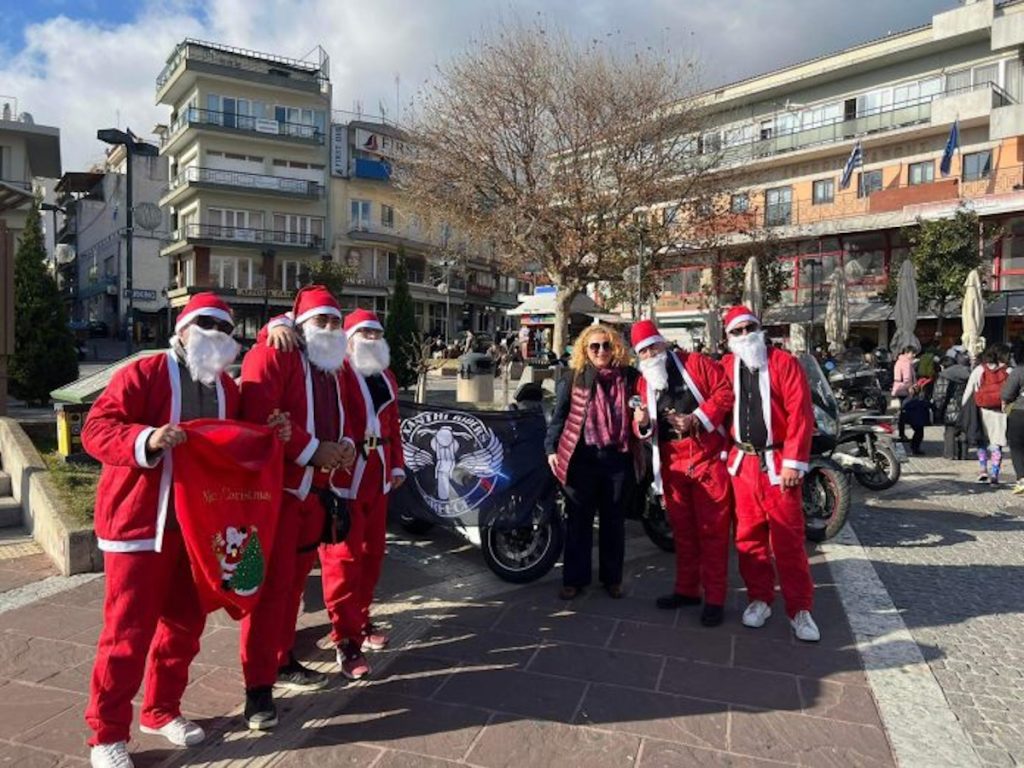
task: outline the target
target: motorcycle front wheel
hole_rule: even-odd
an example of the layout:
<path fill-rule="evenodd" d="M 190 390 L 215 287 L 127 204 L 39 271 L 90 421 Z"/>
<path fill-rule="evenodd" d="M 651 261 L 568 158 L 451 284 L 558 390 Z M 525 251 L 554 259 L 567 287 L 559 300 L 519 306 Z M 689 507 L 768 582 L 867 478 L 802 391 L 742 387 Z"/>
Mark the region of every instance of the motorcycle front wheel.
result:
<path fill-rule="evenodd" d="M 804 478 L 802 486 L 805 524 L 805 535 L 807 540 L 818 543 L 833 538 L 845 524 L 850 509 L 850 496 L 849 475 L 837 464 L 829 460 L 814 464 Z"/>
<path fill-rule="evenodd" d="M 403 530 L 412 535 L 423 535 L 427 533 L 435 527 L 435 523 L 415 516 L 406 512 L 400 512 L 398 518 L 399 524 Z"/>
<path fill-rule="evenodd" d="M 538 506 L 531 525 L 514 528 L 501 528 L 490 526 L 481 530 L 481 547 L 485 564 L 502 580 L 512 583 L 526 583 L 541 578 L 554 566 L 562 552 L 564 533 L 560 517 L 557 513 L 546 513 Z"/>
<path fill-rule="evenodd" d="M 875 465 L 875 470 L 871 472 L 859 472 L 854 475 L 857 482 L 864 487 L 876 491 L 885 490 L 894 486 L 901 476 L 901 465 L 891 447 L 887 445 L 875 444 L 874 453 L 871 457 Z"/>
<path fill-rule="evenodd" d="M 641 517 L 641 521 L 646 534 L 655 545 L 666 552 L 675 552 L 675 545 L 671 525 L 668 519 L 667 512 L 663 507 L 656 496 L 649 494 L 646 498 L 646 507 Z"/>

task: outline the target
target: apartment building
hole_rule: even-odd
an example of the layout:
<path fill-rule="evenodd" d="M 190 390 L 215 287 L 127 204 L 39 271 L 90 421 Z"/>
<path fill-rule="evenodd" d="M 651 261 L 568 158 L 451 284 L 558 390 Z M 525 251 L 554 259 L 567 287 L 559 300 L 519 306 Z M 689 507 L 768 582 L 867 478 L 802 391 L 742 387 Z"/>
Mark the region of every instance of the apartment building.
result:
<path fill-rule="evenodd" d="M 349 265 L 356 274 L 341 296 L 343 306 L 373 309 L 383 316 L 388 312 L 388 288 L 393 282 L 400 251 L 405 257 L 418 327 L 423 332 L 438 333 L 447 338 L 467 330 L 489 333 L 508 328 L 511 321 L 505 313 L 516 306 L 518 294 L 529 291 L 528 282 L 516 276 L 501 275 L 500 262 L 487 244 L 470 241 L 442 224 L 428 227 L 391 183 L 391 165 L 408 149 L 403 131 L 384 120 L 337 112 L 332 127 L 331 178 L 332 221 L 337 222 L 333 251 L 335 259 Z"/>
<path fill-rule="evenodd" d="M 716 157 L 726 171 L 741 169 L 721 221 L 726 246 L 714 252 L 680 256 L 675 267 L 663 273 L 663 290 L 655 308 L 661 324 L 676 336 L 703 335 L 702 292 L 709 278 L 708 257 L 729 263 L 728 241 L 741 241 L 740 230 L 779 239 L 788 281 L 780 302 L 765 313 L 776 336 L 785 336 L 788 323 L 815 323 L 820 337 L 825 304 L 835 270 L 843 269 L 849 286 L 852 334 L 884 343 L 891 328 L 891 309 L 877 298 L 893 265 L 908 249 L 901 229 L 917 220 L 950 215 L 960 204 L 972 207 L 984 220 L 1001 222 L 1007 234 L 992 248 L 990 286 L 1001 298 L 990 306 L 986 334 L 991 340 L 1018 335 L 1024 330 L 1024 121 L 1021 47 L 1024 42 L 1024 1 L 971 0 L 935 16 L 929 24 L 716 89 L 702 95 L 713 113 L 706 132 L 693 140 L 693 152 Z M 959 126 L 959 146 L 948 175 L 941 174 L 940 161 L 954 122 Z M 858 143 L 863 157 L 845 189 L 841 184 L 844 168 Z M 917 334 L 930 339 L 935 322 L 923 311 Z M 959 334 L 958 321 L 946 322 L 944 333 L 950 340 Z"/>
<path fill-rule="evenodd" d="M 16 97 L 0 96 L 0 216 L 13 236 L 15 245 L 24 227 L 25 217 L 32 203 L 35 179 L 43 178 L 54 179 L 61 177 L 60 131 L 56 127 L 37 125 L 29 113 L 20 111 Z"/>
<path fill-rule="evenodd" d="M 182 308 L 192 293 L 214 290 L 233 306 L 241 333 L 252 339 L 266 318 L 290 308 L 304 272 L 316 260 L 330 257 L 327 244 L 331 242 L 328 194 L 328 130 L 331 102 L 328 55 L 318 48 L 312 59 L 301 60 L 190 39 L 178 43 L 156 81 L 156 102 L 170 107 L 169 123 L 157 127 L 161 155 L 168 167 L 168 184 L 159 204 L 168 212 L 170 235 L 159 254 L 169 262 L 172 283 L 167 295 L 173 308 Z"/>

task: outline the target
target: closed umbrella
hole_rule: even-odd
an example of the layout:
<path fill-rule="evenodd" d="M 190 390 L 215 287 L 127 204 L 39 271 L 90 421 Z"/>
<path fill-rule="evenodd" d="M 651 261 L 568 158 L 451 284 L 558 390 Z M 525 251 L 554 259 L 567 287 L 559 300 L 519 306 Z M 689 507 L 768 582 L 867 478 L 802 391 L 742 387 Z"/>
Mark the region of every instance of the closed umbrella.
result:
<path fill-rule="evenodd" d="M 898 280 L 897 297 L 894 313 L 896 331 L 890 343 L 890 348 L 898 353 L 908 345 L 920 350 L 920 344 L 914 332 L 916 327 L 919 300 L 916 282 L 916 271 L 910 259 L 905 259 L 901 267 Z"/>
<path fill-rule="evenodd" d="M 841 268 L 837 268 L 834 273 L 825 316 L 825 330 L 829 348 L 833 353 L 841 351 L 849 334 L 849 320 L 847 287 L 845 271 Z"/>
<path fill-rule="evenodd" d="M 721 310 L 712 268 L 704 268 L 701 272 L 701 291 L 707 298 L 707 307 L 704 313 L 705 334 L 709 352 L 715 352 L 723 334 Z"/>
<path fill-rule="evenodd" d="M 742 300 L 744 305 L 753 311 L 754 315 L 759 318 L 762 316 L 763 300 L 757 257 L 751 256 L 747 261 L 744 267 L 744 275 Z"/>
<path fill-rule="evenodd" d="M 961 340 L 971 358 L 975 359 L 983 351 L 985 344 L 985 339 L 980 335 L 983 329 L 985 305 L 980 277 L 977 269 L 972 269 L 965 282 L 965 292 L 961 308 L 962 332 Z"/>

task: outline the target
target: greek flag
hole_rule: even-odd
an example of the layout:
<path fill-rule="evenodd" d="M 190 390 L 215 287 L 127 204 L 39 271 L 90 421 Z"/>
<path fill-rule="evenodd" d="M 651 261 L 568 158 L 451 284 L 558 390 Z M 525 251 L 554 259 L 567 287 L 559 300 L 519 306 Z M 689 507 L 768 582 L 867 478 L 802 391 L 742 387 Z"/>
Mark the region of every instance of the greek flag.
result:
<path fill-rule="evenodd" d="M 854 169 L 863 166 L 863 154 L 860 140 L 853 148 L 844 168 L 840 184 L 840 189 L 846 189 L 849 185 L 851 181 Z"/>
<path fill-rule="evenodd" d="M 943 177 L 948 176 L 951 171 L 951 165 L 954 152 L 959 149 L 959 136 L 958 119 L 955 120 L 946 143 L 942 158 L 940 164 L 940 172 Z"/>

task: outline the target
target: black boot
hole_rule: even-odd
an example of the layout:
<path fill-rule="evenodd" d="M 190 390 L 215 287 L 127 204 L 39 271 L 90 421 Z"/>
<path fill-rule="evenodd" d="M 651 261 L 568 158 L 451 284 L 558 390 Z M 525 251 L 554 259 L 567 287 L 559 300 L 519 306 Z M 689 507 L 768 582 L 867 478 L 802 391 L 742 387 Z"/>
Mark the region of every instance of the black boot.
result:
<path fill-rule="evenodd" d="M 698 605 L 702 602 L 700 597 L 685 595 L 676 593 L 656 598 L 656 605 L 659 609 L 668 610 L 673 610 L 685 606 L 693 606 Z"/>
<path fill-rule="evenodd" d="M 724 607 L 721 605 L 705 604 L 701 614 L 700 621 L 703 626 L 708 627 L 714 627 L 722 624 L 724 617 Z"/>
<path fill-rule="evenodd" d="M 272 694 L 272 686 L 247 689 L 244 716 L 249 730 L 268 730 L 274 728 L 278 723 L 277 713 Z"/>

